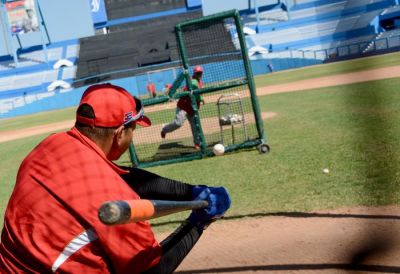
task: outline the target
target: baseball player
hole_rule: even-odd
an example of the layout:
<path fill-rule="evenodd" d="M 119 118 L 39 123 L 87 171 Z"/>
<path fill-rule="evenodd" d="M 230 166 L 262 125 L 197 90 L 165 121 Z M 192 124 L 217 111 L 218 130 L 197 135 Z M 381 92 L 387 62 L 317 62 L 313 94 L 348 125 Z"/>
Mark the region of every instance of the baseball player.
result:
<path fill-rule="evenodd" d="M 163 89 L 163 91 L 162 91 L 164 95 L 168 95 L 169 92 L 172 87 L 172 84 L 168 83 L 167 83 Z"/>
<path fill-rule="evenodd" d="M 149 82 L 147 86 L 147 90 L 150 96 L 150 98 L 155 98 L 157 96 L 155 84 L 153 82 Z"/>
<path fill-rule="evenodd" d="M 172 273 L 199 239 L 204 229 L 212 222 L 222 216 L 230 206 L 230 198 L 225 188 L 219 187 L 195 186 L 164 178 L 143 170 L 118 166 L 112 162 L 120 157 L 130 145 L 136 126 L 150 126 L 151 121 L 146 117 L 140 101 L 131 95 L 123 88 L 109 84 L 98 84 L 90 87 L 84 92 L 77 110 L 75 126 L 69 131 L 50 135 L 31 151 L 23 161 L 19 169 L 15 186 L 7 206 L 1 238 L 0 249 L 0 273 Z M 101 223 L 97 214 L 99 206 L 106 201 L 125 199 L 142 199 L 140 198 L 175 200 L 207 199 L 210 204 L 206 209 L 192 211 L 187 220 L 162 242 L 157 242 L 148 221 L 112 226 L 107 226 Z"/>
<path fill-rule="evenodd" d="M 176 113 L 175 118 L 172 122 L 164 126 L 161 131 L 161 137 L 165 139 L 166 134 L 174 131 L 183 126 L 184 122 L 188 119 L 189 121 L 193 137 L 194 147 L 196 150 L 200 149 L 200 138 L 195 126 L 194 113 L 192 106 L 191 100 L 189 96 L 184 96 L 179 99 L 177 103 Z M 195 66 L 192 77 L 192 87 L 195 89 L 201 89 L 203 84 L 202 83 L 203 68 L 200 66 Z M 204 103 L 202 96 L 197 94 L 195 95 L 196 99 L 197 108 L 200 109 L 200 103 Z"/>

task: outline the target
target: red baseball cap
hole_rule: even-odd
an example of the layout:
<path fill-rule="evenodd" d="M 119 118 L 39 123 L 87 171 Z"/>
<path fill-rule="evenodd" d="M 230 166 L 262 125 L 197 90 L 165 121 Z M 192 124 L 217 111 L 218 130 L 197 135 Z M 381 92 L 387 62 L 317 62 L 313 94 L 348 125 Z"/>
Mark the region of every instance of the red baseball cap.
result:
<path fill-rule="evenodd" d="M 203 69 L 200 65 L 196 65 L 198 66 L 195 66 L 194 71 L 194 73 L 203 73 Z"/>
<path fill-rule="evenodd" d="M 82 96 L 79 106 L 86 104 L 92 107 L 94 112 L 95 118 L 84 117 L 77 114 L 76 119 L 77 122 L 94 127 L 118 127 L 133 122 L 144 127 L 147 127 L 151 125 L 150 119 L 144 115 L 144 110 L 141 101 L 137 98 L 133 96 L 123 88 L 118 86 L 109 83 L 105 84 L 99 84 L 93 85 L 86 89 Z"/>

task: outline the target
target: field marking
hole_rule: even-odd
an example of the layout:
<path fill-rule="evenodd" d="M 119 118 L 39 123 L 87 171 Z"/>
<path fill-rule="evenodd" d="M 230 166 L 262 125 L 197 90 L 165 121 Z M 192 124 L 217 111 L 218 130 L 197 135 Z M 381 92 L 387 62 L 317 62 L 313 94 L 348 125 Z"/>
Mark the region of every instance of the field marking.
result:
<path fill-rule="evenodd" d="M 64 121 L 60 122 L 37 126 L 27 128 L 23 129 L 8 131 L 1 132 L 0 139 L 0 143 L 19 139 L 27 137 L 32 136 L 48 133 L 53 133 L 59 131 L 64 130 L 68 128 L 72 128 L 75 122 L 75 120 L 67 120 L 69 121 Z"/>

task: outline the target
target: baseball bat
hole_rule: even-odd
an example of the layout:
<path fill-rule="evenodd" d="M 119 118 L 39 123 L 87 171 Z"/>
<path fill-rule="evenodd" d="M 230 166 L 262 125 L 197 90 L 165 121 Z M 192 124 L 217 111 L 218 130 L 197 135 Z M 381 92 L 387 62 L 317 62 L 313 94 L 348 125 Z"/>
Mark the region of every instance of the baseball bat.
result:
<path fill-rule="evenodd" d="M 98 211 L 98 215 L 101 222 L 107 225 L 112 225 L 136 222 L 155 218 L 179 212 L 187 210 L 192 210 L 204 208 L 208 206 L 208 201 L 204 200 L 186 201 L 176 201 L 154 200 L 140 199 L 142 200 L 124 200 L 108 201 L 102 204 Z"/>

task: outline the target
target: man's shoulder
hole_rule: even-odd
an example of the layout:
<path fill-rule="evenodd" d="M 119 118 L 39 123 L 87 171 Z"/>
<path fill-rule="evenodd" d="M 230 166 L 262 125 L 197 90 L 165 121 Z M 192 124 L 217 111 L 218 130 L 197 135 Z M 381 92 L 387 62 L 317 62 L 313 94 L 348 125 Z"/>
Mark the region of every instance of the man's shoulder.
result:
<path fill-rule="evenodd" d="M 41 141 L 37 147 L 39 150 L 39 148 L 43 149 L 45 148 L 49 148 L 53 149 L 59 147 L 59 146 L 63 146 L 70 145 L 72 139 L 71 136 L 69 136 L 67 132 L 60 132 L 58 133 L 53 133 L 51 134 Z"/>

